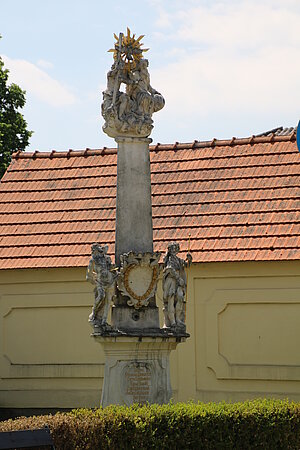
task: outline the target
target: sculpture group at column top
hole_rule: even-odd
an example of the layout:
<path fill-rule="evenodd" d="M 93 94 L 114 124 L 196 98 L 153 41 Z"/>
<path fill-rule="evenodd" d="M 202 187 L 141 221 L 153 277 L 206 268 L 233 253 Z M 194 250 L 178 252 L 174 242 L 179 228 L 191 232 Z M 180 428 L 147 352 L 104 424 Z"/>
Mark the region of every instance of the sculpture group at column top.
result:
<path fill-rule="evenodd" d="M 110 70 L 107 75 L 107 88 L 103 93 L 103 102 L 101 106 L 102 115 L 105 121 L 103 131 L 111 137 L 137 137 L 144 138 L 149 136 L 152 130 L 153 126 L 152 114 L 162 109 L 165 103 L 163 96 L 150 86 L 150 76 L 148 70 L 148 60 L 143 58 L 143 53 L 149 49 L 142 49 L 141 39 L 145 36 L 136 37 L 130 35 L 130 31 L 127 27 L 127 36 L 120 33 L 119 37 L 114 35 L 116 40 L 114 49 L 108 50 L 114 53 L 114 62 Z M 122 82 L 125 86 L 125 93 L 120 90 Z"/>

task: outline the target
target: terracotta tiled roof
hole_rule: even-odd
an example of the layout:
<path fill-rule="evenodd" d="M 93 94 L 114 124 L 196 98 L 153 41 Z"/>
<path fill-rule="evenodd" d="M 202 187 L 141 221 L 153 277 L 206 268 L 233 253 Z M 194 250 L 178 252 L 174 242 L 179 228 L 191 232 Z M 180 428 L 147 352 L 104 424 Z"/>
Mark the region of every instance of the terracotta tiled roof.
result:
<path fill-rule="evenodd" d="M 268 131 L 266 131 L 260 134 L 255 135 L 255 137 L 266 136 L 270 136 L 275 135 L 277 136 L 290 135 L 297 132 L 297 127 L 285 127 L 285 128 L 281 126 Z"/>
<path fill-rule="evenodd" d="M 153 211 L 155 250 L 165 251 L 168 241 L 178 240 L 184 253 L 187 249 L 189 234 L 191 234 L 191 248 L 195 262 L 267 260 L 287 260 L 300 259 L 300 157 L 293 134 L 289 135 L 275 135 L 225 141 L 195 142 L 190 144 L 158 145 L 150 147 L 152 179 Z M 1 224 L 0 229 L 0 268 L 66 267 L 87 265 L 90 253 L 90 246 L 93 242 L 108 243 L 112 255 L 114 251 L 116 176 L 117 150 L 104 148 L 100 150 L 94 150 L 42 153 L 17 153 L 0 185 Z"/>

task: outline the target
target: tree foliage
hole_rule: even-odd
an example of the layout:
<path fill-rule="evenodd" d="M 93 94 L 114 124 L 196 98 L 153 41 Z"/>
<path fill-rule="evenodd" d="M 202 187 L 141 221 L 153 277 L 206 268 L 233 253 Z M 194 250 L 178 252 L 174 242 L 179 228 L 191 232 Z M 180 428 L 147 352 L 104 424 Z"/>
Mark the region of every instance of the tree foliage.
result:
<path fill-rule="evenodd" d="M 27 123 L 19 110 L 23 108 L 25 104 L 25 92 L 17 85 L 13 83 L 9 85 L 8 82 L 8 70 L 4 68 L 3 60 L 0 57 L 0 178 L 2 177 L 11 160 L 12 153 L 18 150 L 24 151 L 26 147 L 29 143 L 29 139 L 32 135 L 32 131 L 27 130 Z"/>

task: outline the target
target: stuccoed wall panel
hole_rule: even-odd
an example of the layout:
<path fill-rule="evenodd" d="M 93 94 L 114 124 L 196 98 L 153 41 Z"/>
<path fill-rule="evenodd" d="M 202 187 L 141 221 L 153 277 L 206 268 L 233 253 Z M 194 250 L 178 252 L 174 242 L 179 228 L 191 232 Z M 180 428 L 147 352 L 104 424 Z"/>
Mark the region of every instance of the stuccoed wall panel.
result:
<path fill-rule="evenodd" d="M 237 401 L 262 396 L 287 398 L 300 400 L 300 361 L 297 346 L 300 336 L 300 261 L 290 262 L 270 262 L 194 264 L 188 271 L 187 304 L 187 329 L 191 336 L 185 343 L 179 345 L 170 358 L 173 397 L 175 401 L 201 400 L 206 401 Z M 100 346 L 90 338 L 91 330 L 87 320 L 93 301 L 93 288 L 85 279 L 85 268 L 52 269 L 0 271 L 0 403 L 2 407 L 93 407 L 99 405 L 103 380 L 104 356 Z M 162 307 L 161 280 L 157 296 L 157 304 Z"/>
<path fill-rule="evenodd" d="M 300 400 L 300 361 L 297 347 L 300 337 L 300 292 L 299 261 L 294 263 L 282 262 L 230 264 L 203 266 L 201 277 L 195 274 L 194 279 L 195 296 L 194 313 L 197 323 L 195 338 L 196 342 L 195 352 L 196 370 L 196 398 L 203 400 L 224 400 L 237 401 L 249 398 L 265 396 L 270 397 L 289 397 L 296 400 Z"/>
<path fill-rule="evenodd" d="M 300 338 L 300 289 L 291 290 L 287 289 L 283 295 L 289 297 L 288 301 L 281 301 L 282 292 L 274 290 L 272 300 L 268 303 L 258 303 L 244 297 L 244 302 L 238 303 L 227 303 L 226 307 L 218 316 L 218 333 L 220 337 L 219 354 L 227 361 L 229 366 L 269 366 L 265 376 L 268 380 L 271 374 L 273 379 L 280 379 L 289 375 L 285 372 L 288 366 L 291 376 L 294 369 L 299 365 L 297 379 L 299 379 L 300 371 L 300 357 L 298 353 Z M 254 296 L 265 293 L 258 290 L 250 290 L 247 294 Z M 271 366 L 276 367 L 273 374 L 270 373 Z M 249 373 L 250 378 L 254 377 Z M 232 327 L 233 322 L 236 326 Z"/>
<path fill-rule="evenodd" d="M 98 406 L 100 399 L 99 389 L 103 381 L 104 369 L 104 355 L 101 347 L 96 345 L 90 337 L 91 329 L 88 323 L 88 317 L 93 299 L 92 287 L 85 281 L 85 269 L 54 269 L 53 270 L 15 271 L 6 271 L 5 275 L 1 272 L 0 326 L 2 331 L 0 341 L 1 350 L 0 377 L 0 402 L 2 407 L 53 407 Z"/>
<path fill-rule="evenodd" d="M 53 304 L 49 307 L 49 295 L 29 295 L 31 304 L 25 307 L 20 306 L 23 296 L 14 296 L 9 299 L 13 305 L 10 310 L 3 318 L 4 350 L 4 354 L 13 365 L 20 364 L 78 364 L 79 356 L 78 352 L 79 348 L 86 348 L 86 351 L 80 354 L 80 362 L 85 364 L 90 363 L 98 363 L 100 355 L 93 351 L 93 347 L 89 341 L 88 328 L 85 324 L 90 308 L 82 304 L 79 293 L 64 295 L 63 302 L 65 306 Z M 77 332 L 81 329 L 87 330 L 86 335 L 82 335 Z"/>

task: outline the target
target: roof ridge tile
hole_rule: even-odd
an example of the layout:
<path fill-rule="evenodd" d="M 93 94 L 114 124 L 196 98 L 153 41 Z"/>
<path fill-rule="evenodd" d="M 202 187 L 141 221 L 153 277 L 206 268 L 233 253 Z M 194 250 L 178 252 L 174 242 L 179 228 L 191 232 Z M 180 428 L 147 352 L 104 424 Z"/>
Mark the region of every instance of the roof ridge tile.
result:
<path fill-rule="evenodd" d="M 267 136 L 258 136 L 252 135 L 251 137 L 239 138 L 233 137 L 230 139 L 218 139 L 214 138 L 209 141 L 200 141 L 194 140 L 193 142 L 185 143 L 180 143 L 176 141 L 174 144 L 162 144 L 158 143 L 150 146 L 150 151 L 156 151 L 160 149 L 165 150 L 171 150 L 190 149 L 211 147 L 212 148 L 217 147 L 255 144 L 292 141 L 296 141 L 296 133 L 294 129 L 291 134 L 283 135 L 277 135 L 273 133 Z M 29 158 L 59 158 L 81 156 L 89 156 L 111 154 L 117 154 L 117 148 L 110 148 L 104 147 L 101 149 L 93 149 L 87 148 L 84 150 L 76 150 L 70 149 L 67 151 L 59 151 L 53 150 L 50 152 L 41 152 L 37 150 L 34 152 L 24 152 L 18 151 L 12 154 L 12 159 Z"/>

